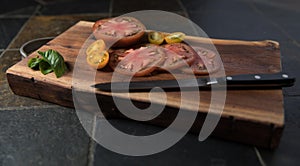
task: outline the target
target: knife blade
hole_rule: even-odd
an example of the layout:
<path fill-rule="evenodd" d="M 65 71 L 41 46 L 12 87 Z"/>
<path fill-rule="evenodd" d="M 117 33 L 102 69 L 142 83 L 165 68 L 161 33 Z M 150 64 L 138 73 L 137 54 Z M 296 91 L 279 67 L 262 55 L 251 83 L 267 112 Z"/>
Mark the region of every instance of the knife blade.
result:
<path fill-rule="evenodd" d="M 153 88 L 158 87 L 168 91 L 187 90 L 197 88 L 201 89 L 205 89 L 209 88 L 213 85 L 216 87 L 226 86 L 227 89 L 272 89 L 285 87 L 289 87 L 294 85 L 295 79 L 294 77 L 290 77 L 288 74 L 279 72 L 281 73 L 267 74 L 251 74 L 235 75 L 223 77 L 213 78 L 207 77 L 203 77 L 194 79 L 168 80 L 142 81 L 124 82 L 115 82 L 99 83 L 91 86 L 97 89 L 103 91 L 126 92 L 130 91 L 139 92 L 148 91 Z"/>

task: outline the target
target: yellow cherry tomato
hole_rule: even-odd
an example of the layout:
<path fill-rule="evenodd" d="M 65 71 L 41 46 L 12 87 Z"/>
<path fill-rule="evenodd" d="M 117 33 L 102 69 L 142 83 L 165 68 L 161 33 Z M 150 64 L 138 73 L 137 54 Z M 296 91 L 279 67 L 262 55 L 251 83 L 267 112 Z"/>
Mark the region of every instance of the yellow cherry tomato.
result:
<path fill-rule="evenodd" d="M 148 39 L 150 43 L 159 45 L 163 43 L 164 39 L 164 35 L 162 33 L 154 31 L 150 32 L 148 34 Z"/>
<path fill-rule="evenodd" d="M 105 51 L 106 46 L 104 40 L 100 39 L 95 41 L 86 49 L 87 60 L 88 64 L 94 68 L 99 69 L 105 67 L 109 60 L 109 55 L 107 51 Z"/>
<path fill-rule="evenodd" d="M 87 55 L 91 54 L 91 53 L 96 51 L 97 52 L 101 52 L 105 50 L 106 46 L 104 40 L 100 39 L 95 41 L 86 49 L 86 53 Z"/>
<path fill-rule="evenodd" d="M 109 60 L 109 53 L 106 51 L 97 52 L 99 51 L 94 51 L 88 54 L 87 55 L 87 63 L 91 66 L 96 69 L 100 69 L 105 67 L 108 64 Z"/>
<path fill-rule="evenodd" d="M 185 34 L 181 32 L 173 32 L 175 33 L 171 33 L 165 36 L 165 38 L 164 38 L 167 43 L 170 44 L 175 43 L 179 43 L 183 41 L 185 37 Z"/>

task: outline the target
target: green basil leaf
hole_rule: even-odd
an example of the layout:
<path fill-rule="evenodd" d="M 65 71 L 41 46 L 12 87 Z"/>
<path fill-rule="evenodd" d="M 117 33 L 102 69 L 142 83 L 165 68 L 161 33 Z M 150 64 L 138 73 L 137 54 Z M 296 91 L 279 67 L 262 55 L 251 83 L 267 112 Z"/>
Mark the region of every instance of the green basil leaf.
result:
<path fill-rule="evenodd" d="M 45 75 L 52 72 L 53 70 L 51 66 L 47 61 L 43 60 L 41 62 L 40 60 L 39 67 L 40 71 Z"/>
<path fill-rule="evenodd" d="M 39 63 L 43 60 L 38 57 L 35 58 L 31 58 L 28 62 L 28 67 L 30 67 L 30 68 L 35 70 L 39 69 Z"/>
<path fill-rule="evenodd" d="M 50 65 L 54 72 L 57 78 L 61 77 L 65 72 L 67 69 L 67 67 L 64 61 L 64 59 L 58 52 L 51 49 L 45 52 L 38 51 L 38 52 L 49 65 Z"/>

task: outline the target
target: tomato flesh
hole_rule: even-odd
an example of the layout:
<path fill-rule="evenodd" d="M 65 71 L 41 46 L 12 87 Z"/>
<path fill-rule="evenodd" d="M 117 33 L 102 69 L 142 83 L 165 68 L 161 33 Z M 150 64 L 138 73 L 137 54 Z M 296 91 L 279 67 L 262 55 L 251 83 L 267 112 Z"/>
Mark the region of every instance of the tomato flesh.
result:
<path fill-rule="evenodd" d="M 98 69 L 102 69 L 103 68 L 108 64 L 109 58 L 109 53 L 107 51 L 103 51 L 101 52 L 92 52 L 91 54 L 87 55 L 87 63 L 94 68 Z"/>
<path fill-rule="evenodd" d="M 147 47 L 142 47 L 131 52 L 125 56 L 123 60 L 120 61 L 118 65 L 115 69 L 115 71 L 123 74 L 137 76 L 143 76 L 148 75 L 158 67 L 164 60 L 164 52 L 159 47 L 155 46 L 151 46 Z"/>
<path fill-rule="evenodd" d="M 166 54 L 164 63 L 160 66 L 160 69 L 165 70 L 173 70 L 181 67 L 187 64 L 185 60 L 184 56 L 178 54 L 173 51 L 163 48 L 165 52 L 165 54 Z"/>
<path fill-rule="evenodd" d="M 183 41 L 185 37 L 185 34 L 181 32 L 176 32 L 166 35 L 165 40 L 168 44 L 177 43 L 179 43 Z"/>
<path fill-rule="evenodd" d="M 158 45 L 162 44 L 164 41 L 164 35 L 162 33 L 154 31 L 150 32 L 148 34 L 148 39 L 150 43 Z"/>
<path fill-rule="evenodd" d="M 86 50 L 86 59 L 89 65 L 93 67 L 93 68 L 100 69 L 104 67 L 105 67 L 108 62 L 109 59 L 109 55 L 107 51 L 105 51 L 106 47 L 105 42 L 102 40 L 100 39 L 95 41 L 91 44 L 90 44 Z"/>
<path fill-rule="evenodd" d="M 92 53 L 93 52 L 101 52 L 105 50 L 106 46 L 104 41 L 100 39 L 95 41 L 91 44 L 90 44 L 86 50 L 86 54 L 88 55 Z"/>
<path fill-rule="evenodd" d="M 130 22 L 123 20 L 109 20 L 108 22 L 104 23 L 101 27 L 103 33 L 109 36 L 118 37 L 125 37 L 133 35 L 142 30 L 138 25 L 131 22 Z"/>
<path fill-rule="evenodd" d="M 182 71 L 188 73 L 192 73 L 198 75 L 205 75 L 209 74 L 210 71 L 211 73 L 217 71 L 220 67 L 221 64 L 218 60 L 217 62 L 216 54 L 212 51 L 205 48 L 199 47 L 194 47 L 195 50 L 197 54 L 195 55 L 195 59 L 192 64 L 191 63 L 190 69 L 184 68 L 182 68 Z"/>
<path fill-rule="evenodd" d="M 145 30 L 145 26 L 139 21 L 136 19 L 132 17 L 118 17 L 114 18 L 105 20 L 100 20 L 95 23 L 93 27 L 93 31 L 94 35 L 97 39 L 102 39 L 106 41 L 104 42 L 110 43 L 114 46 L 124 47 L 129 46 L 137 42 L 143 35 Z"/>
<path fill-rule="evenodd" d="M 189 65 L 193 62 L 195 53 L 191 47 L 183 43 L 176 43 L 172 44 L 167 44 L 163 46 L 166 52 L 166 59 L 163 65 L 162 64 L 162 69 L 171 70 L 177 69 L 184 66 Z"/>

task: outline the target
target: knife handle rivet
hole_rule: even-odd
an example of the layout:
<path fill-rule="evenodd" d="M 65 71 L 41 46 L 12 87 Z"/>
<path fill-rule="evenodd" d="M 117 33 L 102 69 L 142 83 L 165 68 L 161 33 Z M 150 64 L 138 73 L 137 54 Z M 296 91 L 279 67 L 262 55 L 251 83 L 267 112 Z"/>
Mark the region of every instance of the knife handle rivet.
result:
<path fill-rule="evenodd" d="M 234 79 L 230 76 L 227 76 L 226 78 L 227 80 L 231 80 Z"/>
<path fill-rule="evenodd" d="M 261 76 L 257 75 L 255 75 L 254 78 L 257 79 L 261 79 Z"/>
<path fill-rule="evenodd" d="M 286 74 L 282 74 L 283 79 L 284 78 L 288 78 L 288 75 Z"/>

